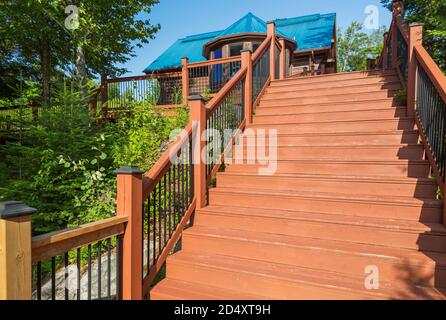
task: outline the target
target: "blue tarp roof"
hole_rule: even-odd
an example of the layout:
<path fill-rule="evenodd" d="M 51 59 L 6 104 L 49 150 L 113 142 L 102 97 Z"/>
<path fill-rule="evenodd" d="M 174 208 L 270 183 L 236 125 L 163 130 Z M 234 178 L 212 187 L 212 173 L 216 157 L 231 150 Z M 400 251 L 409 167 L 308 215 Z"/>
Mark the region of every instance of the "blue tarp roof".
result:
<path fill-rule="evenodd" d="M 242 33 L 266 33 L 267 23 L 250 12 L 246 15 L 223 31 L 218 31 L 190 36 L 177 41 L 144 70 L 144 72 L 149 72 L 157 70 L 173 68 L 181 66 L 181 58 L 187 56 L 190 62 L 199 62 L 207 60 L 203 55 L 203 46 L 211 41 L 221 37 Z M 331 47 L 331 43 L 333 36 L 336 14 L 332 13 L 330 14 L 317 14 L 286 19 L 281 19 L 275 20 L 276 26 L 276 33 L 296 41 L 298 47 L 298 51 Z"/>

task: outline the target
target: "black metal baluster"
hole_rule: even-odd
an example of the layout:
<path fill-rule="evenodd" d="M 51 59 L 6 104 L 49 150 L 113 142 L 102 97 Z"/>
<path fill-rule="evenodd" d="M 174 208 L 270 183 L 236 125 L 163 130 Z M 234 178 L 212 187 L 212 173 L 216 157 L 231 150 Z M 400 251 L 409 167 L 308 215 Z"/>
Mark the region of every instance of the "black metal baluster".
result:
<path fill-rule="evenodd" d="M 111 271 L 112 273 L 111 266 L 111 239 L 108 239 L 107 242 L 107 283 L 107 294 L 108 300 L 111 300 Z"/>
<path fill-rule="evenodd" d="M 163 211 L 164 229 L 164 247 L 167 243 L 167 201 L 167 178 L 166 174 L 164 174 L 163 179 L 163 190 L 164 194 L 163 201 Z"/>
<path fill-rule="evenodd" d="M 92 284 L 92 275 L 91 256 L 91 245 L 88 245 L 87 250 L 87 269 L 88 267 L 87 276 L 87 287 L 88 295 L 87 293 L 88 299 L 89 300 L 91 300 Z"/>
<path fill-rule="evenodd" d="M 52 287 L 51 294 L 51 298 L 52 300 L 56 300 L 56 259 L 57 258 L 53 257 L 51 259 L 51 289 Z"/>
<path fill-rule="evenodd" d="M 76 256 L 77 262 L 76 260 L 77 264 L 77 300 L 81 300 L 81 250 L 79 247 L 77 250 L 77 258 Z"/>
<path fill-rule="evenodd" d="M 98 245 L 97 253 L 98 255 L 98 296 L 98 300 L 101 300 L 102 292 L 102 253 L 102 243 L 100 240 L 97 245 Z"/>
<path fill-rule="evenodd" d="M 67 251 L 64 255 L 64 260 L 65 266 L 64 264 L 65 270 L 64 278 L 65 286 L 65 300 L 69 300 L 69 262 L 69 258 L 68 253 Z"/>
<path fill-rule="evenodd" d="M 40 260 L 37 264 L 37 299 L 38 301 L 42 300 L 42 281 L 41 268 L 41 264 Z"/>

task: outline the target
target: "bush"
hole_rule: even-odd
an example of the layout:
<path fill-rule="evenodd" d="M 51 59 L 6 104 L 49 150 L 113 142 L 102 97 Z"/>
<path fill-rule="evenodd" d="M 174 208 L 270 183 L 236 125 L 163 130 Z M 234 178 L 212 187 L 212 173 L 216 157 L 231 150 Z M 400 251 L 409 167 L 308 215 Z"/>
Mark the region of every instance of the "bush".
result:
<path fill-rule="evenodd" d="M 115 210 L 116 182 L 114 170 L 121 165 L 136 165 L 147 171 L 154 164 L 166 146 L 170 131 L 176 128 L 183 128 L 187 121 L 187 112 L 182 109 L 172 116 L 164 116 L 161 111 L 136 105 L 132 106 L 130 114 L 121 114 L 119 120 L 114 123 L 107 123 L 103 128 L 95 125 L 88 111 L 88 105 L 73 88 L 65 85 L 59 91 L 50 108 L 45 111 L 40 123 L 31 123 L 23 130 L 13 133 L 18 141 L 0 145 L 0 171 L 0 201 L 11 200 L 20 200 L 38 209 L 38 213 L 33 218 L 34 233 L 39 234 L 94 221 L 112 216 Z"/>

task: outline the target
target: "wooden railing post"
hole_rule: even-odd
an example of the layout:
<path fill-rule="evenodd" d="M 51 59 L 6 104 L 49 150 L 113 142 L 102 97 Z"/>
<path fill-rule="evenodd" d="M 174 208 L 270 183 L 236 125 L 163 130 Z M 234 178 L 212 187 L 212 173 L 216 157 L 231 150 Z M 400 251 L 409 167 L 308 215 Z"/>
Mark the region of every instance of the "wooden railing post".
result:
<path fill-rule="evenodd" d="M 182 60 L 182 91 L 183 103 L 185 106 L 188 102 L 189 92 L 190 94 L 189 81 L 188 63 L 188 59 L 187 57 L 183 57 Z"/>
<path fill-rule="evenodd" d="M 253 109 L 252 93 L 253 73 L 252 54 L 251 50 L 247 49 L 241 51 L 241 68 L 247 68 L 246 81 L 245 79 L 244 105 L 245 103 L 244 109 L 246 125 L 252 124 L 252 112 L 253 114 L 252 107 Z"/>
<path fill-rule="evenodd" d="M 271 80 L 275 80 L 276 71 L 275 58 L 275 22 L 270 20 L 267 24 L 267 35 L 272 37 L 271 41 L 270 50 L 270 74 Z"/>
<path fill-rule="evenodd" d="M 389 33 L 387 32 L 385 32 L 383 36 L 384 40 L 383 49 L 382 66 L 382 69 L 387 69 L 388 67 L 388 39 Z"/>
<path fill-rule="evenodd" d="M 100 94 L 101 98 L 101 104 L 102 111 L 104 118 L 106 118 L 108 113 L 108 84 L 107 77 L 106 75 L 102 75 L 101 78 L 101 90 Z"/>
<path fill-rule="evenodd" d="M 280 59 L 280 78 L 281 80 L 285 79 L 286 75 L 287 66 L 285 65 L 286 63 L 286 56 L 285 58 L 286 52 L 286 44 L 284 39 L 280 39 L 279 41 L 281 46 Z"/>
<path fill-rule="evenodd" d="M 31 229 L 31 215 L 37 211 L 20 202 L 11 201 L 0 203 L 0 300 L 31 300 L 32 296 L 32 272 L 31 249 L 32 230 Z"/>
<path fill-rule="evenodd" d="M 392 7 L 392 28 L 391 32 L 392 50 L 392 67 L 397 69 L 398 65 L 398 22 L 400 18 L 401 18 L 403 14 L 404 8 L 403 2 L 400 0 L 393 0 Z"/>
<path fill-rule="evenodd" d="M 195 95 L 188 98 L 190 111 L 190 118 L 192 125 L 193 160 L 194 170 L 194 175 L 193 179 L 194 187 L 194 194 L 196 198 L 196 209 L 204 208 L 206 205 L 207 179 L 206 174 L 206 159 L 203 159 L 202 154 L 205 154 L 206 143 L 202 138 L 206 128 L 206 112 L 205 101 L 201 95 Z"/>
<path fill-rule="evenodd" d="M 125 300 L 141 300 L 143 297 L 142 287 L 143 277 L 143 236 L 142 232 L 143 228 L 143 204 L 142 187 L 143 189 L 142 177 L 143 171 L 138 168 L 124 166 L 115 171 L 117 175 L 117 203 L 116 216 L 126 216 L 128 220 L 122 242 L 122 299 Z"/>
<path fill-rule="evenodd" d="M 408 71 L 407 98 L 407 113 L 410 118 L 415 115 L 416 100 L 417 78 L 417 63 L 416 56 L 414 51 L 414 47 L 418 45 L 422 45 L 423 31 L 423 24 L 418 23 L 414 23 L 409 26 L 408 64 L 409 62 Z"/>

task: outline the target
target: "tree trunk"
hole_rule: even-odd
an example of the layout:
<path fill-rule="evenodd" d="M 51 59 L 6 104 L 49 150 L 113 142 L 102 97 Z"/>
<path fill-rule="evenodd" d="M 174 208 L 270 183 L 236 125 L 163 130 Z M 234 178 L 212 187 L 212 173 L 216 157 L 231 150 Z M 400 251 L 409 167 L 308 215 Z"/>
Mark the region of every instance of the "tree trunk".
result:
<path fill-rule="evenodd" d="M 77 75 L 79 82 L 82 101 L 88 101 L 88 90 L 87 86 L 88 82 L 88 78 L 86 64 L 84 51 L 82 46 L 78 45 L 76 49 L 76 59 Z"/>
<path fill-rule="evenodd" d="M 49 107 L 50 103 L 50 98 L 51 76 L 51 67 L 50 48 L 50 44 L 47 38 L 42 38 L 40 41 L 40 48 L 41 70 L 42 92 L 42 103 L 44 108 Z"/>

